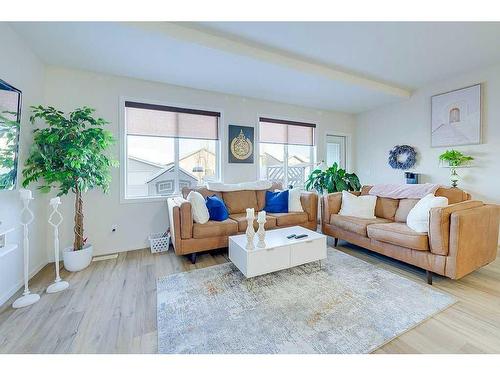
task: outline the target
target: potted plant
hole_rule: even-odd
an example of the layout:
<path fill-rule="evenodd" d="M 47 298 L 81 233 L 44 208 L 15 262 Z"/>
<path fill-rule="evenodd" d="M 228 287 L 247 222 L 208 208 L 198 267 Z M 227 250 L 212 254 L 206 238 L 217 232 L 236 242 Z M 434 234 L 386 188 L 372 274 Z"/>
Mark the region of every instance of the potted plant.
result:
<path fill-rule="evenodd" d="M 468 165 L 470 161 L 475 159 L 471 156 L 466 155 L 459 151 L 451 149 L 453 150 L 448 150 L 439 156 L 440 163 L 446 163 L 446 167 L 452 168 L 451 169 L 450 179 L 453 187 L 457 187 L 457 184 L 460 177 L 456 171 L 456 169 Z"/>
<path fill-rule="evenodd" d="M 73 246 L 63 250 L 63 259 L 65 268 L 70 271 L 79 271 L 90 265 L 93 250 L 91 244 L 87 244 L 84 235 L 84 223 L 82 194 L 94 188 L 100 188 L 107 192 L 110 180 L 110 168 L 119 164 L 107 155 L 108 147 L 114 143 L 112 133 L 102 128 L 109 123 L 101 118 L 94 117 L 94 109 L 87 107 L 79 108 L 67 114 L 52 107 L 44 107 L 40 105 L 32 107 L 31 124 L 40 118 L 48 126 L 34 130 L 34 141 L 23 171 L 23 186 L 27 187 L 31 182 L 40 182 L 39 190 L 48 194 L 53 188 L 58 190 L 57 196 L 67 195 L 70 191 L 75 194 L 74 235 Z"/>
<path fill-rule="evenodd" d="M 348 173 L 343 169 L 338 167 L 338 163 L 334 163 L 331 167 L 323 171 L 320 169 L 315 169 L 309 176 L 306 182 L 305 186 L 307 190 L 315 189 L 320 194 L 326 191 L 328 193 L 339 192 L 344 190 L 351 191 L 358 191 L 362 188 L 359 179 L 355 173 Z"/>

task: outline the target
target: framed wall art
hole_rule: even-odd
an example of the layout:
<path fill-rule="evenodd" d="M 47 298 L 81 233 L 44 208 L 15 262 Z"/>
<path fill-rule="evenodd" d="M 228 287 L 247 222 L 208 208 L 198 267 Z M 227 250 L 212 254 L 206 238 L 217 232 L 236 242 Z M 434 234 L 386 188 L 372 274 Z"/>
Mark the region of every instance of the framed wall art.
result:
<path fill-rule="evenodd" d="M 481 84 L 471 86 L 438 95 L 431 96 L 431 146 L 436 147 L 455 146 L 481 143 Z"/>
<path fill-rule="evenodd" d="M 254 127 L 233 125 L 229 125 L 228 134 L 228 159 L 229 163 L 254 163 Z"/>

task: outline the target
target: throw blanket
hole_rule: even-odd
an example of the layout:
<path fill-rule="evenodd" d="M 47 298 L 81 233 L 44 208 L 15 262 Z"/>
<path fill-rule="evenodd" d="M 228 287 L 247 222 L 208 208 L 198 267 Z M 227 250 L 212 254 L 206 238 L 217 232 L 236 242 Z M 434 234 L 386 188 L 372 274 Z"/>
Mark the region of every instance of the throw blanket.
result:
<path fill-rule="evenodd" d="M 247 182 L 231 184 L 228 184 L 216 182 L 207 182 L 207 189 L 212 191 L 225 192 L 247 190 L 266 190 L 272 188 L 272 182 L 265 180 L 258 180 L 260 181 Z"/>
<path fill-rule="evenodd" d="M 429 194 L 434 194 L 440 186 L 439 184 L 424 183 L 426 184 L 381 184 L 375 185 L 369 190 L 369 195 L 374 195 L 379 197 L 383 197 L 397 199 L 411 198 L 414 199 L 420 199 Z"/>

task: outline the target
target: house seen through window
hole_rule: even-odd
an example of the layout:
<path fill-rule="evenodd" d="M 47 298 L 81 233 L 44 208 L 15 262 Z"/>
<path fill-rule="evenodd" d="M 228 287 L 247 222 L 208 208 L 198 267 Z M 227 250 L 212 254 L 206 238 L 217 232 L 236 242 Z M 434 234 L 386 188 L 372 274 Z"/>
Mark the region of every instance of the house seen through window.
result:
<path fill-rule="evenodd" d="M 125 107 L 126 180 L 125 197 L 130 198 L 165 196 L 179 193 L 183 187 L 192 187 L 210 180 L 218 180 L 218 147 L 219 137 L 218 126 L 220 113 L 200 110 L 165 106 L 126 101 Z"/>
<path fill-rule="evenodd" d="M 308 123 L 276 119 L 266 118 L 261 117 L 259 120 L 259 142 L 260 178 L 280 182 L 285 186 L 303 187 L 305 182 L 313 167 L 314 159 L 314 132 L 316 125 Z"/>

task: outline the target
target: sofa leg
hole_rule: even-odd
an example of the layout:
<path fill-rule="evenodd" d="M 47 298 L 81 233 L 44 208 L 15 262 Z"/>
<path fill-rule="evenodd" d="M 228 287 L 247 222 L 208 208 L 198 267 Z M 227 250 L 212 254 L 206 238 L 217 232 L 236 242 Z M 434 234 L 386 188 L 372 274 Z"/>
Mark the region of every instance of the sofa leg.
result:
<path fill-rule="evenodd" d="M 338 243 L 338 238 L 334 238 L 334 247 L 337 247 Z"/>
<path fill-rule="evenodd" d="M 430 285 L 432 285 L 432 278 L 433 274 L 432 271 L 426 270 L 427 283 Z"/>
<path fill-rule="evenodd" d="M 192 264 L 195 264 L 196 262 L 197 257 L 197 253 L 192 253 L 188 255 L 188 257 Z"/>

